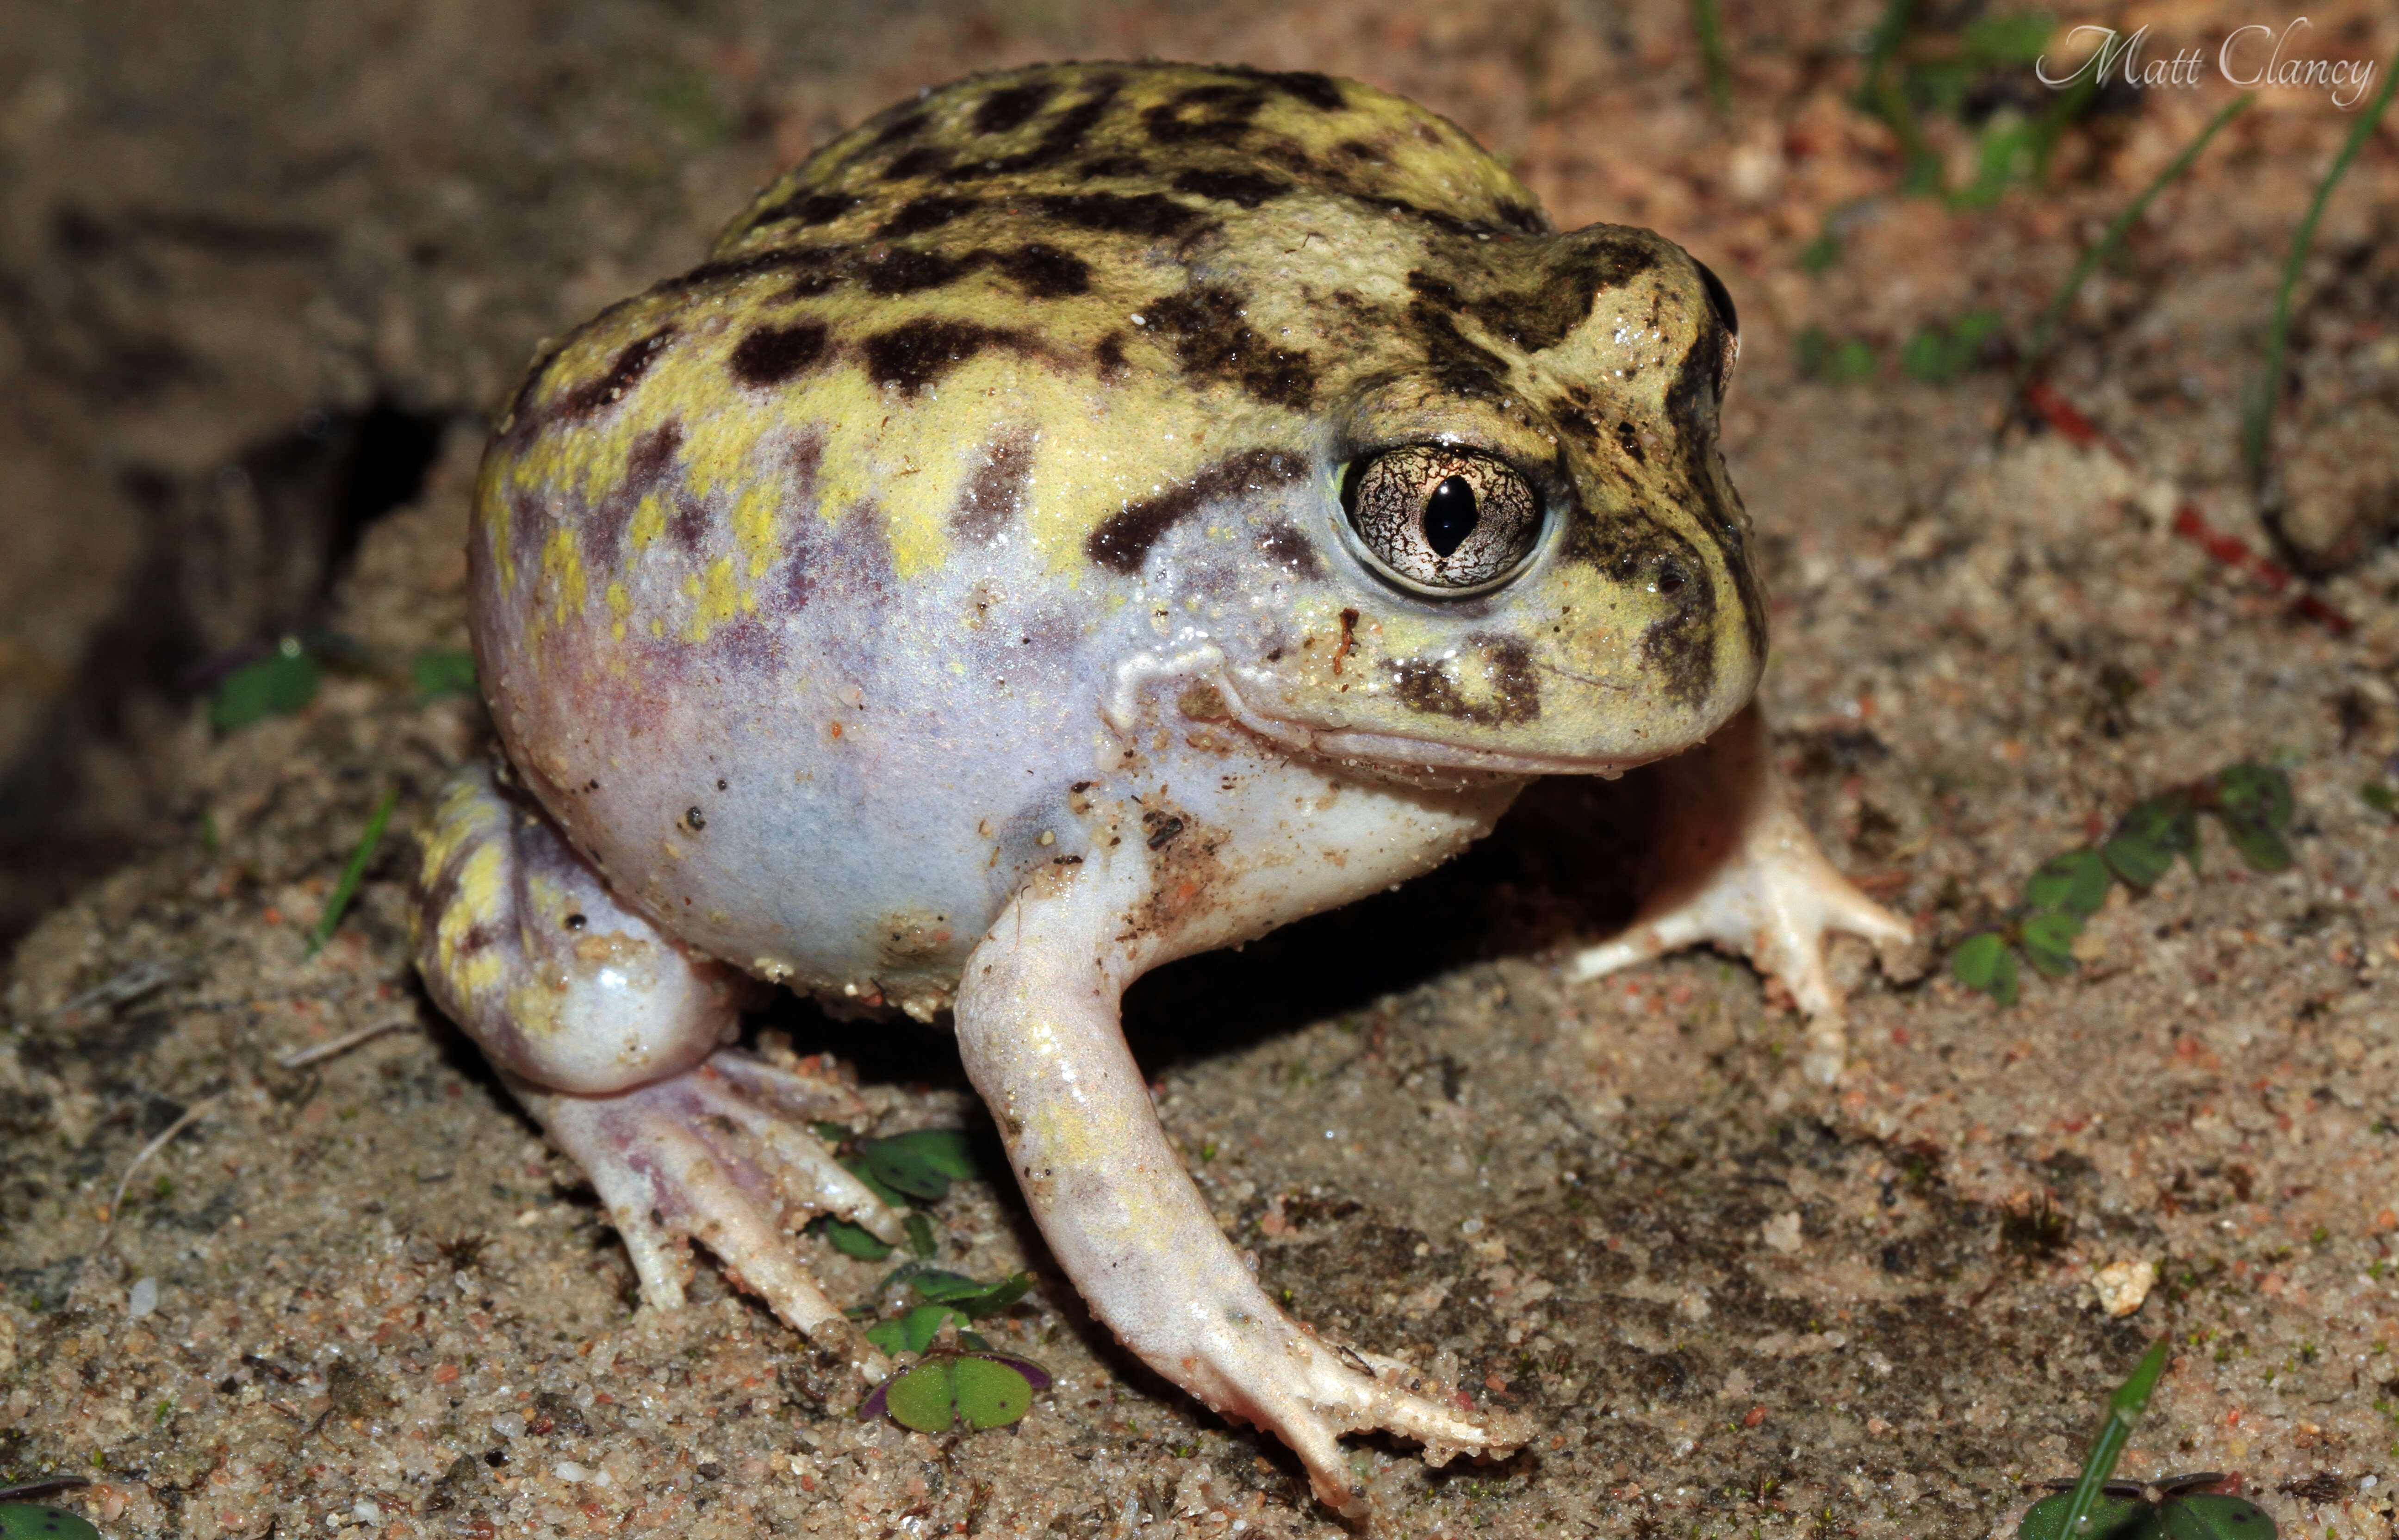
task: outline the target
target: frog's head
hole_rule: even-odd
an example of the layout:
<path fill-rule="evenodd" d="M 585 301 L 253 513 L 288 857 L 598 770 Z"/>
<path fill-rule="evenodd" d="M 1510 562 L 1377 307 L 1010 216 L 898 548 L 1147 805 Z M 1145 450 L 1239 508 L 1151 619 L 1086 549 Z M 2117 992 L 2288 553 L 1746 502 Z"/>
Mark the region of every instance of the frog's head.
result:
<path fill-rule="evenodd" d="M 1662 757 L 1703 739 L 1750 698 L 1766 650 L 1766 620 L 1744 513 L 1717 448 L 1718 402 L 1738 349 L 1735 307 L 1716 277 L 1674 244 L 1644 230 L 1605 225 L 1536 238 L 1441 238 L 1440 261 L 1409 267 L 1396 325 L 1360 331 L 1341 408 L 1325 414 L 1319 484 L 1305 500 L 1320 508 L 1325 580 L 1297 587 L 1291 616 L 1305 633 L 1234 664 L 1239 709 L 1257 725 L 1303 731 L 1320 750 L 1377 762 L 1527 771 L 1610 769 Z"/>

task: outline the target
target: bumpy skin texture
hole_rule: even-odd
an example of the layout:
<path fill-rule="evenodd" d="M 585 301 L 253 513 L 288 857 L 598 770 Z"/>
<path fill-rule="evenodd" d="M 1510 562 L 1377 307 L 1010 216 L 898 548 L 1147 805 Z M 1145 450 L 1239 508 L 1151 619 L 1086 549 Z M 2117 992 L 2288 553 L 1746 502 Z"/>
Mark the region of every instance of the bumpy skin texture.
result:
<path fill-rule="evenodd" d="M 789 1141 L 760 1154 L 774 1117 L 720 1116 L 693 1135 L 666 1108 L 752 1073 L 694 1024 L 658 1034 L 655 1073 L 603 1083 L 622 1020 L 580 1037 L 525 987 L 591 989 L 557 960 L 619 944 L 542 938 L 527 873 L 578 853 L 625 948 L 690 958 L 671 990 L 687 1019 L 719 958 L 762 979 L 929 1019 L 946 1007 L 1050 1246 L 1102 1317 L 1159 1371 L 1298 1448 L 1326 1502 L 1356 1507 L 1336 1433 L 1382 1426 L 1425 1439 L 1429 1457 L 1509 1447 L 1525 1432 L 1398 1366 L 1324 1343 L 1266 1300 L 1181 1173 L 1116 1027 L 1122 988 L 1159 962 L 1245 939 L 1428 869 L 1484 831 L 1533 774 L 1616 771 L 1699 745 L 1749 701 L 1766 645 L 1746 520 L 1715 447 L 1716 404 L 1738 348 L 1729 298 L 1679 247 L 1623 226 L 1554 234 L 1525 191 L 1449 122 L 1355 82 L 1184 66 L 1058 66 L 967 81 L 899 105 L 820 152 L 737 218 L 702 265 L 604 312 L 533 366 L 490 447 L 470 549 L 477 657 L 508 754 L 533 804 L 473 772 L 428 830 L 419 953 L 439 999 L 485 1043 L 657 1255 L 697 1236 L 804 1331 L 839 1333 L 772 1251 L 775 1227 L 834 1206 Z M 1523 566 L 1487 592 L 1428 595 L 1389 580 L 1344 506 L 1345 476 L 1383 451 L 1433 443 L 1513 468 L 1542 509 Z M 1755 942 L 1830 870 L 1751 862 L 1753 810 L 1782 807 L 1758 755 L 1701 753 L 1688 823 L 1733 831 L 1680 846 L 1724 867 L 1702 934 Z M 746 1215 L 684 1191 L 712 1160 L 745 1169 Z M 1803 923 L 1772 956 L 1817 963 L 1822 937 Z M 650 1144 L 722 1135 L 722 1146 L 663 1163 Z"/>

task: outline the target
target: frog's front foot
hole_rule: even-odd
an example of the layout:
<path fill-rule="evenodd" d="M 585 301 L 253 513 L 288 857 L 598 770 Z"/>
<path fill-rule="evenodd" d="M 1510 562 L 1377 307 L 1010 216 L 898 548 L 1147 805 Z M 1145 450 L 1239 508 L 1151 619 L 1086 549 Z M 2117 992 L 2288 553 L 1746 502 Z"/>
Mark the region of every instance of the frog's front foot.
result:
<path fill-rule="evenodd" d="M 779 1317 L 820 1346 L 840 1352 L 873 1378 L 887 1369 L 795 1256 L 790 1234 L 817 1215 L 830 1213 L 856 1222 L 889 1243 L 904 1239 L 900 1221 L 806 1126 L 814 1119 L 856 1114 L 855 1099 L 835 1081 L 785 1071 L 727 1048 L 682 1074 L 596 1097 L 551 1092 L 508 1074 L 510 1088 L 562 1152 L 584 1169 L 629 1250 L 647 1304 L 666 1310 L 681 1306 L 691 1267 L 687 1243 L 697 1240 L 714 1255 L 734 1285 L 759 1295 Z"/>
<path fill-rule="evenodd" d="M 1844 931 L 1880 944 L 1902 944 L 1913 939 L 1912 926 L 1866 897 L 1829 862 L 1792 806 L 1788 790 L 1763 760 L 1761 725 L 1752 706 L 1709 743 L 1654 768 L 1662 780 L 1660 831 L 1652 860 L 1663 881 L 1646 894 L 1635 924 L 1620 936 L 1579 952 L 1565 965 L 1568 979 L 1584 980 L 1702 941 L 1747 956 L 1758 969 L 1788 991 L 1810 1023 L 1806 1073 L 1822 1084 L 1837 1080 L 1846 1058 L 1845 999 L 1827 968 L 1824 952 L 1828 935 Z"/>
<path fill-rule="evenodd" d="M 969 958 L 956 1013 L 965 1066 L 993 1114 L 1031 1209 L 1055 1256 L 1102 1320 L 1148 1365 L 1220 1412 L 1273 1432 L 1298 1452 L 1320 1499 L 1348 1516 L 1368 1511 L 1337 1441 L 1342 1434 L 1376 1428 L 1418 1440 L 1436 1466 L 1459 1453 L 1500 1454 L 1523 1443 L 1531 1430 L 1517 1418 L 1475 1407 L 1453 1389 L 1402 1363 L 1329 1342 L 1280 1310 L 1216 1224 L 1159 1125 L 1144 1078 L 1120 1036 L 1118 1004 L 1124 985 L 1156 957 L 1142 955 L 1146 894 L 1092 864 L 1078 874 L 1037 880 L 1017 897 Z"/>
<path fill-rule="evenodd" d="M 628 1247 L 647 1304 L 668 1309 L 683 1304 L 691 1240 L 708 1247 L 736 1283 L 762 1296 L 787 1323 L 876 1375 L 885 1366 L 799 1263 L 787 1233 L 819 1213 L 839 1214 L 894 1242 L 903 1236 L 899 1221 L 806 1128 L 811 1119 L 857 1117 L 856 1093 L 812 1060 L 779 1068 L 727 1047 L 749 988 L 740 975 L 691 951 L 626 906 L 539 810 L 479 764 L 456 774 L 418 838 L 421 858 L 411 921 L 417 963 L 435 1001 L 478 1042 L 556 1147 L 586 1171 Z"/>

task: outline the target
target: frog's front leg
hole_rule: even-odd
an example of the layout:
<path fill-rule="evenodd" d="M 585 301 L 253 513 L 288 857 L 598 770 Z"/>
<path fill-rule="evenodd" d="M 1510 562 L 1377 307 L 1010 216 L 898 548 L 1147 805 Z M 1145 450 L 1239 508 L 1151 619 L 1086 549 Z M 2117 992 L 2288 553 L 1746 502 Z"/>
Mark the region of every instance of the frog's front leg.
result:
<path fill-rule="evenodd" d="M 955 1014 L 964 1064 L 996 1121 L 1020 1183 L 1050 1249 L 1089 1304 L 1129 1349 L 1217 1412 L 1274 1431 L 1301 1455 L 1319 1498 L 1348 1516 L 1366 1511 L 1335 1439 L 1349 1430 L 1384 1429 L 1423 1441 L 1427 1461 L 1439 1466 L 1457 1452 L 1505 1452 L 1528 1435 L 1508 1415 L 1468 1411 L 1456 1393 L 1403 1364 L 1328 1341 L 1277 1308 L 1219 1228 L 1162 1131 L 1143 1076 L 1120 1033 L 1121 992 L 1154 961 L 1145 872 L 1113 877 L 1097 860 L 1086 868 L 1052 867 L 1020 893 L 969 959 Z"/>
<path fill-rule="evenodd" d="M 1844 999 L 1824 965 L 1825 937 L 1843 930 L 1877 942 L 1903 942 L 1912 938 L 1911 926 L 1864 896 L 1828 862 L 1792 806 L 1789 790 L 1769 762 L 1761 713 L 1753 702 L 1708 741 L 1656 766 L 1661 804 L 1639 916 L 1624 935 L 1579 952 L 1568 966 L 1569 978 L 1587 979 L 1696 942 L 1709 942 L 1746 954 L 1760 970 L 1783 984 L 1810 1020 L 1807 1074 L 1825 1084 L 1837 1079 L 1845 1060 Z"/>
<path fill-rule="evenodd" d="M 839 1213 L 896 1242 L 899 1222 L 805 1127 L 812 1117 L 856 1116 L 855 1095 L 830 1076 L 775 1067 L 729 1047 L 750 981 L 722 964 L 698 956 L 622 904 L 539 808 L 478 764 L 454 775 L 418 839 L 422 858 L 411 923 L 416 961 L 433 999 L 480 1044 L 522 1104 L 589 1177 L 627 1245 L 648 1304 L 671 1309 L 683 1304 L 691 1239 L 708 1246 L 738 1285 L 758 1293 L 790 1325 L 877 1375 L 883 1364 L 794 1257 L 786 1231 L 820 1212 Z"/>

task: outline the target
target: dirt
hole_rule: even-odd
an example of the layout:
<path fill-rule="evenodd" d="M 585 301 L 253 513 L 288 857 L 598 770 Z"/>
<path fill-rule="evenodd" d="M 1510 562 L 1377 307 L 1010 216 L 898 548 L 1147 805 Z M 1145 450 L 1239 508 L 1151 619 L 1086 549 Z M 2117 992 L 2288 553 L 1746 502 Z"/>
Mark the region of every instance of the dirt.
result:
<path fill-rule="evenodd" d="M 1055 1271 L 1006 1183 L 963 1182 L 933 1213 L 942 1266 L 1038 1285 L 991 1333 L 1057 1377 L 1011 1428 L 932 1438 L 850 1416 L 860 1388 L 712 1277 L 679 1316 L 640 1312 L 614 1233 L 407 970 L 396 834 L 321 951 L 308 937 L 378 798 L 397 789 L 402 824 L 489 730 L 470 698 L 418 699 L 407 660 L 463 642 L 461 530 L 481 419 L 539 337 L 692 259 L 749 188 L 876 105 L 968 70 L 1063 56 L 1213 58 L 1355 75 L 1431 103 L 1505 155 L 1566 226 L 1602 218 L 1659 227 L 1725 275 L 1745 321 L 1727 453 L 1759 524 L 1776 632 L 1765 698 L 1810 822 L 1837 859 L 1918 925 L 1922 944 L 1887 971 L 1846 943 L 1853 1061 L 1831 1090 L 1796 1074 L 1801 1024 L 1744 964 L 1703 952 L 1570 984 L 1560 957 L 1622 921 L 1642 786 L 1546 785 L 1484 847 L 1409 888 L 1143 981 L 1127 1015 L 1168 1126 L 1227 1227 L 1306 1319 L 1443 1370 L 1544 1430 L 1512 1460 L 1429 1471 L 1393 1441 L 1355 1446 L 1391 1533 L 2007 1535 L 2040 1481 L 2072 1474 L 2102 1398 L 2161 1334 L 2175 1355 L 2124 1472 L 2227 1471 L 2290 1533 L 2388 1536 L 2399 1468 L 2399 824 L 2358 791 L 2399 783 L 2399 582 L 2382 420 L 2399 402 L 2399 128 L 2385 122 L 2330 205 L 2307 273 L 2270 495 L 2254 492 L 2238 446 L 2287 238 L 2352 116 L 2311 90 L 2270 90 L 2148 214 L 2071 307 L 2041 412 L 2005 411 L 2013 359 L 1997 346 L 1945 385 L 1892 365 L 1908 339 L 1987 307 L 2021 340 L 2078 253 L 2230 96 L 2222 82 L 2112 93 L 2039 185 L 1975 211 L 1903 194 L 1897 142 L 1854 104 L 1875 7 L 1728 7 L 1732 111 L 1712 115 L 1684 10 L 1546 0 L 1450 9 L 705 4 L 499 7 L 23 6 L 0 14 L 0 765 L 1 908 L 13 929 L 0 1089 L 0 1481 L 87 1476 L 62 1501 L 120 1535 L 768 1533 L 1335 1534 L 1281 1445 L 1211 1417 L 1118 1350 Z M 2286 765 L 2297 797 L 2290 871 L 2252 873 L 2217 835 L 2146 895 L 2118 888 L 2078 945 L 2079 972 L 2004 1008 L 1958 984 L 1944 959 L 2051 855 L 2102 836 L 2131 803 L 2243 758 Z M 884 1129 L 981 1121 L 940 1032 L 847 1028 L 791 1004 L 756 1025 L 854 1061 Z M 190 668 L 309 627 L 354 644 L 305 712 L 216 733 Z M 2389 61 L 2399 30 L 2384 8 L 2312 10 L 2311 53 Z M 2157 54 L 2286 17 L 2200 4 L 2159 20 Z M 1853 384 L 1806 377 L 1810 330 L 1882 360 Z M 886 1270 L 806 1241 L 835 1296 L 870 1303 Z M 373 1026 L 383 1034 L 296 1070 L 279 1058 Z M 1971 136 L 1937 117 L 1932 146 L 1970 178 Z M 2145 1263 L 2160 1277 L 2129 1315 L 2101 1304 Z"/>

